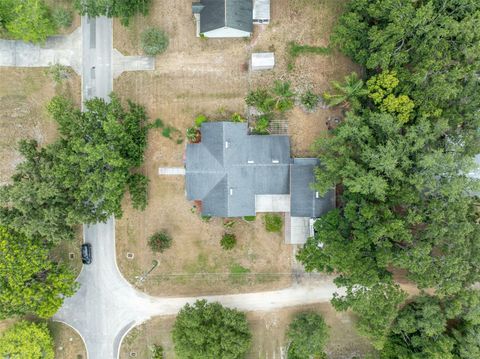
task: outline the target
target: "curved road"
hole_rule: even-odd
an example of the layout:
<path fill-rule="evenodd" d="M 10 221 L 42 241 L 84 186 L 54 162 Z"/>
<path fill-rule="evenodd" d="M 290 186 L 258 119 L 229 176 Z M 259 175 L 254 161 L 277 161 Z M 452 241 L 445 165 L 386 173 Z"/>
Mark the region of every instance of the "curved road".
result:
<path fill-rule="evenodd" d="M 158 298 L 147 295 L 133 288 L 122 276 L 118 270 L 116 263 L 115 248 L 115 223 L 113 218 L 103 224 L 97 224 L 84 227 L 84 241 L 92 244 L 93 261 L 91 265 L 84 266 L 78 279 L 81 286 L 78 292 L 72 297 L 66 299 L 63 306 L 53 318 L 65 323 L 76 329 L 84 339 L 87 349 L 89 359 L 114 359 L 118 357 L 121 340 L 130 329 L 154 316 L 175 314 L 187 303 L 191 303 L 198 299 L 206 299 L 210 301 L 217 301 L 227 306 L 237 308 L 244 311 L 264 310 L 329 301 L 333 294 L 339 290 L 330 279 L 314 286 L 300 285 L 282 290 L 242 294 L 194 297 L 170 297 Z"/>

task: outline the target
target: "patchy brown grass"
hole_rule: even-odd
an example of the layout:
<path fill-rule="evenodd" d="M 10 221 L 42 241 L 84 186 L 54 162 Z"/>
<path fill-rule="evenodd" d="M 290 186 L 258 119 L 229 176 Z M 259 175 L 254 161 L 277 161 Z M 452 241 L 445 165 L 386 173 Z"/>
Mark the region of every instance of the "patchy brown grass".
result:
<path fill-rule="evenodd" d="M 48 326 L 51 332 L 54 339 L 55 359 L 85 359 L 87 358 L 85 345 L 82 339 L 77 332 L 67 325 L 57 322 L 49 322 Z"/>
<path fill-rule="evenodd" d="M 195 37 L 195 26 L 191 10 L 191 0 L 173 0 L 166 6 L 160 2 L 154 2 L 148 17 L 135 17 L 129 27 L 124 27 L 114 20 L 114 46 L 126 55 L 141 54 L 140 33 L 149 26 L 159 27 L 169 33 L 170 45 L 166 52 L 156 57 L 155 71 L 125 73 L 114 81 L 114 90 L 124 99 L 130 99 L 145 105 L 151 119 L 161 118 L 164 123 L 184 133 L 197 115 L 204 114 L 213 120 L 228 119 L 233 112 L 244 114 L 246 109 L 244 99 L 249 89 L 272 85 L 275 79 L 291 81 L 293 89 L 299 93 L 311 89 L 318 93 L 325 91 L 331 79 L 339 79 L 355 68 L 348 60 L 336 53 L 328 56 L 312 55 L 297 57 L 293 71 L 288 70 L 287 43 L 291 41 L 313 45 L 327 45 L 332 25 L 340 12 L 343 2 L 303 0 L 277 0 L 272 3 L 272 24 L 256 28 L 252 39 L 203 39 Z M 149 205 L 143 213 L 131 210 L 128 198 L 124 203 L 125 215 L 116 223 L 117 255 L 120 268 L 129 281 L 150 293 L 158 295 L 197 294 L 246 291 L 279 288 L 290 284 L 291 260 L 291 248 L 283 244 L 283 236 L 265 233 L 260 221 L 250 224 L 239 220 L 232 230 L 237 234 L 238 246 L 231 252 L 222 251 L 219 242 L 225 229 L 221 218 L 204 223 L 196 213 L 192 213 L 192 204 L 185 200 L 184 177 L 158 177 L 158 167 L 183 167 L 185 146 L 162 136 L 161 130 L 152 130 L 143 171 L 151 180 L 149 187 Z M 340 116 L 340 111 L 319 109 L 313 113 L 308 113 L 297 107 L 287 113 L 293 156 L 313 156 L 311 146 L 317 137 L 326 131 L 325 121 L 331 116 Z M 275 51 L 277 65 L 273 71 L 250 73 L 245 69 L 252 51 Z M 166 229 L 173 236 L 174 246 L 163 254 L 153 255 L 147 245 L 147 238 L 156 231 Z M 235 283 L 230 275 L 232 264 L 238 264 L 251 271 L 241 283 Z M 154 258 L 160 262 L 143 284 L 136 279 L 151 268 Z M 134 259 L 126 259 L 127 252 L 134 253 Z"/>
<path fill-rule="evenodd" d="M 0 116 L 0 184 L 7 183 L 16 166 L 21 160 L 17 148 L 18 141 L 22 139 L 35 139 L 42 145 L 52 142 L 57 134 L 56 125 L 46 112 L 46 105 L 55 94 L 63 94 L 75 99 L 76 103 L 80 104 L 80 78 L 73 73 L 62 85 L 58 85 L 45 74 L 45 69 L 0 68 Z"/>
<path fill-rule="evenodd" d="M 329 327 L 330 338 L 325 350 L 329 359 L 343 359 L 357 357 L 363 357 L 367 354 L 374 353 L 374 349 L 365 338 L 361 337 L 354 328 L 355 319 L 350 313 L 337 313 L 329 303 L 287 308 L 279 310 L 264 312 L 254 312 L 246 313 L 252 333 L 252 347 L 246 358 L 251 359 L 264 359 L 283 358 L 286 346 L 285 333 L 289 324 L 297 313 L 305 311 L 315 311 L 322 315 Z M 174 349 L 171 337 L 171 331 L 175 321 L 174 315 L 167 317 L 157 317 L 133 329 L 122 344 L 120 358 L 125 359 L 129 358 L 131 352 L 135 352 L 139 358 L 148 358 L 149 351 L 148 347 L 154 344 L 163 346 L 167 358 L 174 358 Z"/>

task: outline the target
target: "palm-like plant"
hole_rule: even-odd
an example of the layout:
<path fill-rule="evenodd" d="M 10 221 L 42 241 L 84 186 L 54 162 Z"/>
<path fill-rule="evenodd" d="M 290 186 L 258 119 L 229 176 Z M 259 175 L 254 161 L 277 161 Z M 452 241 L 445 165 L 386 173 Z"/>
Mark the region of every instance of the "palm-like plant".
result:
<path fill-rule="evenodd" d="M 276 80 L 272 91 L 273 95 L 272 101 L 274 102 L 274 108 L 279 111 L 282 112 L 286 111 L 292 108 L 294 104 L 295 93 L 291 90 L 290 86 L 290 82 L 286 81 L 287 82 L 283 82 Z"/>
<path fill-rule="evenodd" d="M 337 92 L 332 94 L 333 93 L 325 92 L 323 95 L 324 100 L 326 101 L 327 105 L 332 107 L 340 105 L 347 108 L 353 107 L 355 108 L 359 103 L 358 98 L 368 95 L 368 91 L 365 87 L 364 81 L 358 77 L 357 73 L 353 72 L 349 75 L 345 76 L 343 84 L 336 81 L 332 81 L 332 85 Z"/>

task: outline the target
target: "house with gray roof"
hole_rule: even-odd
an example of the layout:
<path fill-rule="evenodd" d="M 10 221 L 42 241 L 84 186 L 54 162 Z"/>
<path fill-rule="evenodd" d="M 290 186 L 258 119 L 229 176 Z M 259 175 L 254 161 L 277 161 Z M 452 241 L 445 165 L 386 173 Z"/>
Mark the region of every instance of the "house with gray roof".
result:
<path fill-rule="evenodd" d="M 270 0 L 199 0 L 201 1 L 192 3 L 192 11 L 196 20 L 197 28 L 197 36 L 201 35 L 206 37 L 213 38 L 249 37 L 253 30 L 253 23 L 268 23 L 270 18 Z"/>
<path fill-rule="evenodd" d="M 201 125 L 201 143 L 187 144 L 185 170 L 187 200 L 202 201 L 202 215 L 220 217 L 234 217 L 253 216 L 260 212 L 285 212 L 285 236 L 287 243 L 304 243 L 308 237 L 312 235 L 312 224 L 314 219 L 334 208 L 335 202 L 333 189 L 323 197 L 310 187 L 314 180 L 314 169 L 319 165 L 318 158 L 291 158 L 289 137 L 278 135 L 248 135 L 247 123 L 219 122 L 206 122 Z"/>

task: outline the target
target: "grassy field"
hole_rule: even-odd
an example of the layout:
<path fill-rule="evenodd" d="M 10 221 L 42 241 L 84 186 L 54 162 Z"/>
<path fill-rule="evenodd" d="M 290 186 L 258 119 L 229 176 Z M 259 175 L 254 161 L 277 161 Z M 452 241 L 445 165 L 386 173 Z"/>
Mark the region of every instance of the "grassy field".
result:
<path fill-rule="evenodd" d="M 77 332 L 68 326 L 62 323 L 56 322 L 49 322 L 48 326 L 51 332 L 54 339 L 55 351 L 55 359 L 87 359 L 86 352 L 84 343 L 82 339 Z"/>
<path fill-rule="evenodd" d="M 361 358 L 368 353 L 374 354 L 374 350 L 367 340 L 358 335 L 354 327 L 354 318 L 349 313 L 337 313 L 328 302 L 319 305 L 285 308 L 285 309 L 266 312 L 252 312 L 247 314 L 248 319 L 252 333 L 252 346 L 246 359 L 267 359 L 282 358 L 287 344 L 285 340 L 285 333 L 290 322 L 297 313 L 304 311 L 314 311 L 320 313 L 324 318 L 329 327 L 330 338 L 325 350 L 329 359 L 347 359 L 357 357 Z M 149 346 L 154 344 L 163 346 L 167 359 L 175 358 L 171 334 L 171 330 L 175 321 L 175 317 L 157 317 L 133 329 L 125 339 L 122 345 L 120 359 L 128 359 L 133 351 L 139 358 L 149 359 Z"/>

